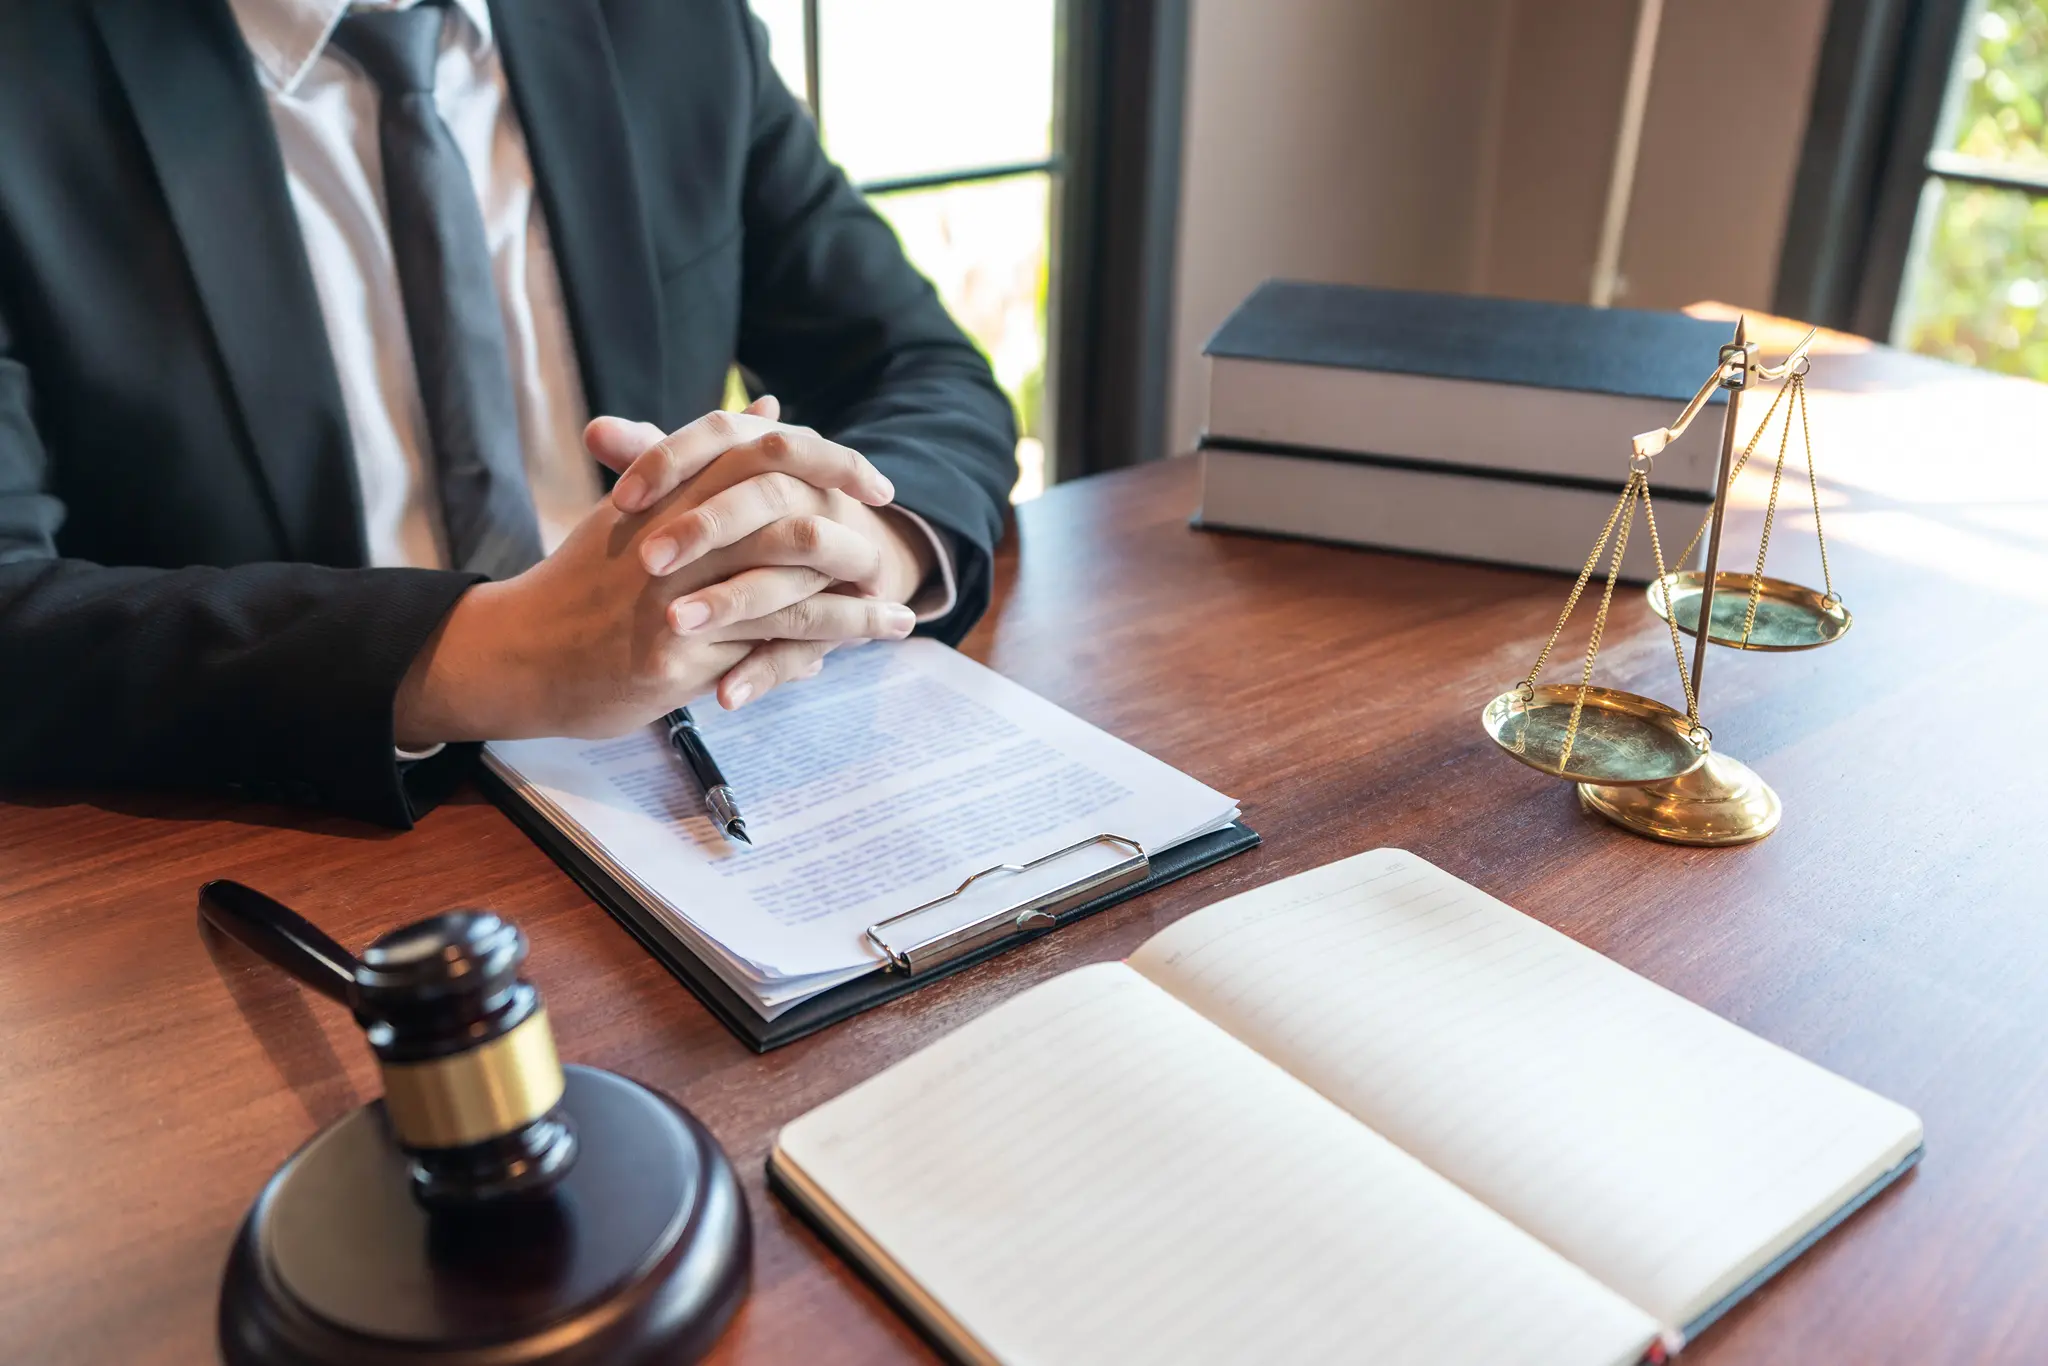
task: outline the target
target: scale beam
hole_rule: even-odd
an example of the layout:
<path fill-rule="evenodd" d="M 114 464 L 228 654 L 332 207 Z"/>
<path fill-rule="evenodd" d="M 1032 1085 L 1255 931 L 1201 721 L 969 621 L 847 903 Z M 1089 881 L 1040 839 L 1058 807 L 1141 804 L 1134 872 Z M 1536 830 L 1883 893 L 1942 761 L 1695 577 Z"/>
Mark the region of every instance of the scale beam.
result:
<path fill-rule="evenodd" d="M 1631 443 L 1634 455 L 1645 460 L 1659 454 L 1684 433 L 1715 391 L 1727 382 L 1733 362 L 1725 363 L 1704 383 L 1672 425 L 1634 436 Z"/>
<path fill-rule="evenodd" d="M 1805 376 L 1811 367 L 1807 352 L 1819 333 L 1817 328 L 1810 328 L 1806 335 L 1781 363 L 1775 366 L 1755 365 L 1754 372 L 1760 378 L 1767 380 L 1779 380 L 1791 375 Z"/>
<path fill-rule="evenodd" d="M 1650 458 L 1659 454 L 1682 435 L 1705 406 L 1716 389 L 1726 387 L 1732 390 L 1747 386 L 1743 371 L 1765 380 L 1779 380 L 1791 375 L 1806 375 L 1810 367 L 1808 351 L 1818 334 L 1818 328 L 1812 328 L 1784 361 L 1775 366 L 1762 365 L 1746 352 L 1742 360 L 1726 360 L 1696 393 L 1673 424 L 1632 437 L 1632 450 L 1637 457 Z"/>

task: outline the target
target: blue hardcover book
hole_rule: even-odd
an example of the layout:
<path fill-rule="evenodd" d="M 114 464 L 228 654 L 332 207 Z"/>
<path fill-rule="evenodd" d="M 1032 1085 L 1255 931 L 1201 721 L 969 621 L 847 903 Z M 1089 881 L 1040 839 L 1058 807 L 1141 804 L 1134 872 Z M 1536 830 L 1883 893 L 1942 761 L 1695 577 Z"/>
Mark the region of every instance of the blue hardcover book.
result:
<path fill-rule="evenodd" d="M 1259 287 L 1221 326 L 1207 345 L 1212 375 L 1204 447 L 1390 462 L 1565 484 L 1617 487 L 1626 475 L 1630 436 L 1668 424 L 1712 371 L 1731 327 L 1684 314 L 1273 280 Z M 1657 459 L 1656 486 L 1699 499 L 1710 495 L 1719 422 L 1704 421 Z"/>
<path fill-rule="evenodd" d="M 1632 436 L 1668 425 L 1713 372 L 1731 327 L 1681 314 L 1273 280 L 1258 288 L 1211 338 L 1202 502 L 1195 524 L 1574 573 L 1582 566 L 1627 477 Z M 1657 457 L 1651 480 L 1669 556 L 1679 555 L 1710 501 L 1724 401 L 1717 392 L 1715 408 Z M 1656 574 L 1651 542 L 1639 520 L 1622 566 L 1623 578 L 1644 582 Z"/>

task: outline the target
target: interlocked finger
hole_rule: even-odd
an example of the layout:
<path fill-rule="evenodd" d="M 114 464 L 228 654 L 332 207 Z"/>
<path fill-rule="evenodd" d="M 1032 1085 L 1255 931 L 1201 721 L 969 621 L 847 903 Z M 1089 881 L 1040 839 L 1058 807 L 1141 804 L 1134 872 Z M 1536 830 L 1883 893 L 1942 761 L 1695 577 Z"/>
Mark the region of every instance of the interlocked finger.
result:
<path fill-rule="evenodd" d="M 623 473 L 611 493 L 614 504 L 623 511 L 638 511 L 653 505 L 728 451 L 775 428 L 777 424 L 762 415 L 713 411 L 665 436 L 643 451 Z"/>
<path fill-rule="evenodd" d="M 894 498 L 893 485 L 865 457 L 806 428 L 775 423 L 772 398 L 743 413 L 713 412 L 645 448 L 632 462 L 613 489 L 613 503 L 625 512 L 650 508 L 679 489 L 685 489 L 683 503 L 693 505 L 743 479 L 774 471 L 788 474 L 817 489 L 836 489 L 873 506 L 884 506 Z M 620 423 L 594 424 L 585 441 L 596 457 L 613 464 L 618 452 L 652 429 Z M 701 485 L 694 493 L 684 487 L 693 483 Z"/>
<path fill-rule="evenodd" d="M 732 554 L 746 563 L 799 565 L 823 572 L 835 581 L 852 583 L 872 579 L 882 568 L 882 548 L 874 539 L 827 515 L 807 514 L 782 518 L 736 543 Z"/>
<path fill-rule="evenodd" d="M 806 515 L 781 519 L 739 541 L 727 558 L 751 567 L 782 566 L 813 571 L 811 593 L 832 583 L 853 583 L 870 579 L 879 571 L 882 550 L 872 539 L 829 517 Z M 808 593 L 765 604 L 748 590 L 753 581 L 741 576 L 701 588 L 675 601 L 670 608 L 671 622 L 684 631 L 724 626 L 786 606 Z M 770 577 L 760 583 L 797 582 Z"/>
<path fill-rule="evenodd" d="M 828 439 L 808 428 L 779 426 L 732 448 L 726 456 L 695 478 L 689 501 L 699 502 L 744 479 L 774 471 L 789 474 L 818 489 L 835 489 L 875 507 L 887 504 L 894 496 L 893 484 L 859 452 Z"/>
<path fill-rule="evenodd" d="M 622 475 L 648 449 L 665 439 L 664 431 L 652 424 L 601 414 L 589 422 L 584 429 L 584 442 L 587 452 L 601 464 Z M 780 417 L 779 399 L 765 394 L 753 400 L 744 410 L 744 415 L 776 423 Z M 642 496 L 644 490 L 629 490 L 628 499 L 643 507 L 652 500 Z M 623 511 L 632 510 L 623 503 L 615 503 Z M 657 490 L 656 496 L 664 496 L 670 489 Z"/>
<path fill-rule="evenodd" d="M 583 439 L 586 450 L 597 462 L 617 473 L 623 473 L 641 454 L 664 438 L 664 431 L 652 424 L 611 416 L 602 415 L 592 419 L 584 428 Z"/>
<path fill-rule="evenodd" d="M 825 516 L 831 505 L 827 493 L 786 472 L 769 471 L 746 479 L 715 494 L 695 506 L 657 521 L 639 547 L 643 567 L 652 575 L 671 573 L 712 551 L 733 545 L 784 517 Z"/>
<path fill-rule="evenodd" d="M 667 610 L 670 627 L 680 634 L 711 632 L 730 626 L 745 627 L 751 619 L 768 617 L 822 591 L 835 577 L 804 566 L 766 566 L 749 569 L 672 602 Z M 764 638 L 746 630 L 721 638 L 754 639 Z"/>
<path fill-rule="evenodd" d="M 717 690 L 719 701 L 729 709 L 740 707 L 780 684 L 812 677 L 822 669 L 823 656 L 845 642 L 777 640 L 759 645 L 722 677 Z"/>
<path fill-rule="evenodd" d="M 717 639 L 795 640 L 804 641 L 848 641 L 856 639 L 899 639 L 910 634 L 917 621 L 910 608 L 874 598 L 862 598 L 839 593 L 821 592 L 768 614 L 728 626 L 715 635 Z"/>

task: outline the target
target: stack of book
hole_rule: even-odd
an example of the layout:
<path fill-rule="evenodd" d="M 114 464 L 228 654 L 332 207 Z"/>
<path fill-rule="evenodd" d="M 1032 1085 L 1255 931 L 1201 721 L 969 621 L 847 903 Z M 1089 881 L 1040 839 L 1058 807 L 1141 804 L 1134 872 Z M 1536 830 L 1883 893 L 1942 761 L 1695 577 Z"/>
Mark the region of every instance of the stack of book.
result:
<path fill-rule="evenodd" d="M 1273 280 L 1261 286 L 1227 319 L 1205 348 L 1211 367 L 1198 526 L 1251 531 L 1570 572 L 1580 569 L 1627 479 L 1631 436 L 1669 425 L 1713 369 L 1729 327 L 1679 314 Z M 1711 500 L 1723 395 L 1714 395 L 1715 408 L 1657 458 L 1651 475 L 1666 556 L 1678 556 Z M 1639 517 L 1622 570 L 1632 580 L 1653 578 L 1651 548 Z"/>

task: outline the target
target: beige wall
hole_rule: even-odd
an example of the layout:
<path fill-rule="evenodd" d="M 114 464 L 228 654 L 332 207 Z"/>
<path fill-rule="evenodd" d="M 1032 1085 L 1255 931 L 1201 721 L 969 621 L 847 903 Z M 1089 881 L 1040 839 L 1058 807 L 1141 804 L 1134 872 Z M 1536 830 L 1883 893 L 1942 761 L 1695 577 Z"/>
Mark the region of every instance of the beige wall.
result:
<path fill-rule="evenodd" d="M 1261 280 L 1277 276 L 1582 301 L 1590 283 L 1636 13 L 1633 0 L 1194 0 L 1188 79 L 1172 422 L 1173 450 L 1188 450 L 1199 430 L 1205 389 L 1200 347 L 1228 311 Z M 1666 0 L 1617 303 L 1666 308 L 1705 297 L 1768 304 L 1827 0 Z M 1730 152 L 1717 147 L 1731 107 L 1743 146 Z"/>
<path fill-rule="evenodd" d="M 1482 180 L 1475 167 L 1497 123 L 1490 80 L 1472 66 L 1493 56 L 1487 38 L 1511 0 L 1459 0 L 1444 5 L 1398 0 L 1194 0 L 1187 85 L 1172 430 L 1175 451 L 1188 449 L 1200 424 L 1204 396 L 1200 348 L 1223 317 L 1260 281 L 1275 276 L 1451 289 L 1467 287 L 1482 234 Z"/>
<path fill-rule="evenodd" d="M 1622 267 L 1627 291 L 1618 301 L 1645 307 L 1673 307 L 1705 297 L 1760 307 L 1770 304 L 1826 16 L 1827 0 L 1666 0 Z M 1724 132 L 1723 108 L 1737 109 L 1733 139 Z"/>

